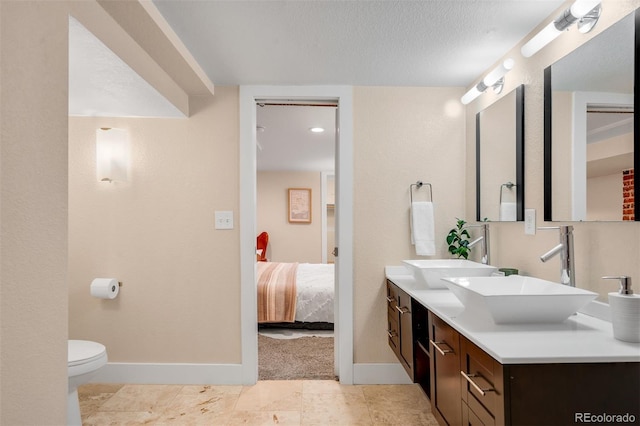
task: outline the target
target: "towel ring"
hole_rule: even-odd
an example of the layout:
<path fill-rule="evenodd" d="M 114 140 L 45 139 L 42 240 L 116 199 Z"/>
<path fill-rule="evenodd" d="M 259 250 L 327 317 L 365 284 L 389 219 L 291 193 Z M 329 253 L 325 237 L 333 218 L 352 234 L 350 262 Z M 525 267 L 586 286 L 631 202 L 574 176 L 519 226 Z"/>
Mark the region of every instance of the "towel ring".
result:
<path fill-rule="evenodd" d="M 410 184 L 410 203 L 413 204 L 413 188 L 415 185 L 416 189 L 420 189 L 423 185 L 427 185 L 429 188 L 429 193 L 430 201 L 432 201 L 433 203 L 432 186 L 430 183 L 423 183 L 422 181 L 418 181 L 414 184 Z"/>
<path fill-rule="evenodd" d="M 511 183 L 513 182 L 509 182 L 505 183 L 500 186 L 500 190 L 499 203 L 502 204 L 503 192 L 504 187 L 506 187 L 508 189 L 512 189 L 512 188 L 517 186 L 518 185 Z"/>

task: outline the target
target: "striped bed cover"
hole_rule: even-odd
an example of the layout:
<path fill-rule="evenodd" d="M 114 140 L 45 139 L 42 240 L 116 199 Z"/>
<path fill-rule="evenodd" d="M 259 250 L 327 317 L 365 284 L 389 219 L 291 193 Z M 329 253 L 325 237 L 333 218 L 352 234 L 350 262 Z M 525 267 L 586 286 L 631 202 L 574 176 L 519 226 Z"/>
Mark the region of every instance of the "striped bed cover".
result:
<path fill-rule="evenodd" d="M 257 262 L 258 316 L 258 323 L 295 322 L 296 306 L 296 276 L 298 263 L 262 262 Z"/>

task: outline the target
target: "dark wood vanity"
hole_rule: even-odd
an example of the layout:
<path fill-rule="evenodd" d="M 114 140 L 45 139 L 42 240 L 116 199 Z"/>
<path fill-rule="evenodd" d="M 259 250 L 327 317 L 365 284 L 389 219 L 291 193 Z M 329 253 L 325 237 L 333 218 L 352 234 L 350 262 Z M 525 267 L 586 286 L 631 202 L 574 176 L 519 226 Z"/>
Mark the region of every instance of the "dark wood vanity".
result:
<path fill-rule="evenodd" d="M 591 423 L 596 419 L 604 419 L 596 424 L 624 423 L 621 416 L 625 416 L 629 425 L 640 421 L 640 362 L 552 363 L 502 364 L 391 281 L 387 280 L 388 341 L 390 346 L 414 383 L 419 383 L 431 402 L 432 411 L 440 425 L 561 425 Z"/>

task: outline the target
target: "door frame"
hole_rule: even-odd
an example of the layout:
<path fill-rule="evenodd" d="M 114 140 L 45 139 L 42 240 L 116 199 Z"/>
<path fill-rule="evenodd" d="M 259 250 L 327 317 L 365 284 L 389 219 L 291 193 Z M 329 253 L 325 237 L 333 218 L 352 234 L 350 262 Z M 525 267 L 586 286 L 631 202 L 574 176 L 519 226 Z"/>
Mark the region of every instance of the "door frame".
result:
<path fill-rule="evenodd" d="M 327 183 L 329 177 L 334 178 L 334 184 L 335 182 L 335 171 L 331 171 L 329 172 L 325 171 L 321 173 L 321 203 L 322 235 L 321 239 L 322 255 L 321 259 L 323 263 L 328 263 L 329 256 L 328 249 L 328 237 L 327 239 L 328 225 L 327 200 L 328 196 L 327 192 L 328 188 Z M 334 195 L 335 193 L 335 187 L 334 189 Z"/>
<path fill-rule="evenodd" d="M 336 258 L 336 271 L 337 285 L 335 297 L 337 309 L 334 313 L 336 338 L 335 342 L 337 363 L 336 367 L 341 384 L 353 384 L 353 188 L 353 95 L 351 86 L 240 86 L 240 150 L 240 237 L 241 329 L 242 379 L 244 385 L 256 384 L 258 376 L 256 261 L 256 190 L 257 182 L 256 159 L 256 105 L 258 100 L 332 100 L 338 103 L 339 125 L 336 158 L 336 220 L 339 227 L 336 240 L 340 255 Z"/>

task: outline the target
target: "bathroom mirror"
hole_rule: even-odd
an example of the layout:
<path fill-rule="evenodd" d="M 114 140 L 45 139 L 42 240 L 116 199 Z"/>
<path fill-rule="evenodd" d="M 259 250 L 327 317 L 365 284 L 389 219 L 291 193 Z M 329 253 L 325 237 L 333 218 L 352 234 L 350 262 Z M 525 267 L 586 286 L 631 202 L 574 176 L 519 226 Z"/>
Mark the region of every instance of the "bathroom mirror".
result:
<path fill-rule="evenodd" d="M 640 220 L 639 206 L 633 202 L 634 190 L 638 182 L 637 175 L 633 173 L 634 165 L 639 162 L 640 133 L 635 115 L 634 101 L 639 89 L 634 83 L 638 71 L 637 56 L 640 13 L 636 11 L 616 23 L 545 70 L 544 189 L 544 221 L 605 221 Z"/>
<path fill-rule="evenodd" d="M 490 221 L 524 221 L 524 85 L 521 85 L 482 111 L 476 114 L 476 220 L 481 221 L 486 219 Z"/>

